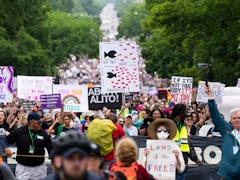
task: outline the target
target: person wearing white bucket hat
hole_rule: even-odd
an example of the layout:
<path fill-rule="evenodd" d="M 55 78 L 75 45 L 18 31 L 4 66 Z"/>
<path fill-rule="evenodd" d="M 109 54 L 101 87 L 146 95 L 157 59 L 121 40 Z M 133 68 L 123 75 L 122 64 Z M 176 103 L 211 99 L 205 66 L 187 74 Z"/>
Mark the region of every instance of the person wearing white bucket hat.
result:
<path fill-rule="evenodd" d="M 148 136 L 150 139 L 161 140 L 171 140 L 175 137 L 177 130 L 177 128 L 175 124 L 172 120 L 165 118 L 161 118 L 156 120 L 150 124 L 147 130 L 148 134 Z M 176 158 L 176 167 L 177 171 L 181 173 L 182 172 L 185 170 L 185 164 L 183 156 L 181 150 L 178 145 L 174 143 L 173 148 L 173 152 L 171 153 L 174 153 Z M 151 152 L 147 149 L 145 149 L 144 154 L 147 155 Z"/>

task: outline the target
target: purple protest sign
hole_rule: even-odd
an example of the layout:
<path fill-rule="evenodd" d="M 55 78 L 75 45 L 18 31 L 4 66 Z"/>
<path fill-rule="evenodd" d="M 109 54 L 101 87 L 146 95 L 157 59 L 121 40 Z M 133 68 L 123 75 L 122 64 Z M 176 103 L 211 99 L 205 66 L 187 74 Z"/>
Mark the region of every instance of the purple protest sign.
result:
<path fill-rule="evenodd" d="M 6 103 L 8 102 L 12 102 L 13 98 L 13 76 L 14 72 L 13 71 L 13 67 L 11 66 L 0 66 L 0 102 Z"/>
<path fill-rule="evenodd" d="M 41 109 L 58 109 L 62 108 L 62 106 L 61 95 L 59 94 L 42 94 L 44 95 L 40 95 Z"/>

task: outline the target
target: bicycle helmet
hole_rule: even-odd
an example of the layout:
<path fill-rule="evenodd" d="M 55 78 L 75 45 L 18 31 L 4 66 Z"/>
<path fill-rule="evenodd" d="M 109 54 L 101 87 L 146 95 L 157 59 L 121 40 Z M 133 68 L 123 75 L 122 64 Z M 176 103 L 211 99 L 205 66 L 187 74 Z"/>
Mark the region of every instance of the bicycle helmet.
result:
<path fill-rule="evenodd" d="M 88 155 L 91 149 L 91 141 L 83 134 L 76 132 L 78 131 L 73 130 L 69 130 L 64 134 L 53 140 L 53 146 L 55 153 L 55 155 L 62 155 L 66 156 L 69 155 L 75 151 L 80 152 L 85 155 Z M 63 154 L 66 153 L 68 154 Z"/>

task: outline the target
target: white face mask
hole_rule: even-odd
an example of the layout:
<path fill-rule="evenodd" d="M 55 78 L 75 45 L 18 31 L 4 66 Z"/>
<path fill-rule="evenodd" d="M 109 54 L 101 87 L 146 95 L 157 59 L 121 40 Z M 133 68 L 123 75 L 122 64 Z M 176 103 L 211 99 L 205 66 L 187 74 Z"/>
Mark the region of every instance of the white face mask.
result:
<path fill-rule="evenodd" d="M 169 134 L 168 132 L 160 131 L 162 132 L 157 132 L 157 136 L 159 140 L 164 140 L 168 138 Z"/>

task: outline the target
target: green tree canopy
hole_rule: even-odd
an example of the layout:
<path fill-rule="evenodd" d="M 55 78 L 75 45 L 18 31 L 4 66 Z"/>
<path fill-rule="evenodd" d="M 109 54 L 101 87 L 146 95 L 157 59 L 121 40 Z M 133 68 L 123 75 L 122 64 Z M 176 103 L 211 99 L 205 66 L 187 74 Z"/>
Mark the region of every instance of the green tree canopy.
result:
<path fill-rule="evenodd" d="M 142 33 L 142 29 L 141 27 L 143 19 L 145 19 L 147 15 L 147 12 L 145 8 L 145 4 L 138 4 L 136 3 L 131 6 L 126 10 L 121 18 L 120 24 L 118 28 L 119 35 L 117 36 L 120 37 L 131 38 L 140 36 Z"/>
<path fill-rule="evenodd" d="M 10 65 L 14 66 L 14 70 L 15 74 L 32 75 L 42 75 L 51 73 L 51 61 L 48 57 L 48 48 L 46 47 L 47 41 L 47 30 L 43 27 L 43 23 L 47 16 L 48 7 L 43 0 L 31 1 L 11 1 L 2 0 L 0 3 L 0 53 L 1 65 Z"/>
<path fill-rule="evenodd" d="M 236 0 L 215 0 L 211 1 L 207 0 L 163 0 L 158 2 L 154 1 L 153 2 L 149 1 L 146 2 L 149 12 L 149 16 L 145 21 L 145 39 L 142 44 L 144 57 L 147 59 L 147 71 L 156 70 L 160 76 L 169 78 L 173 75 L 188 76 L 192 76 L 196 80 L 203 79 L 203 71 L 198 70 L 196 67 L 197 63 L 207 63 L 212 64 L 212 72 L 211 80 L 225 83 L 228 85 L 235 85 L 237 80 L 240 75 L 239 66 L 240 68 L 239 53 L 239 40 L 240 34 L 239 30 L 240 26 L 240 1 Z"/>
<path fill-rule="evenodd" d="M 46 23 L 46 27 L 49 31 L 49 42 L 50 46 L 51 58 L 55 60 L 53 61 L 57 64 L 64 62 L 70 53 L 80 56 L 87 55 L 92 58 L 98 56 L 98 45 L 100 40 L 102 36 L 99 26 L 92 18 L 85 16 L 74 16 L 59 12 L 53 12 L 49 14 L 49 17 Z"/>

